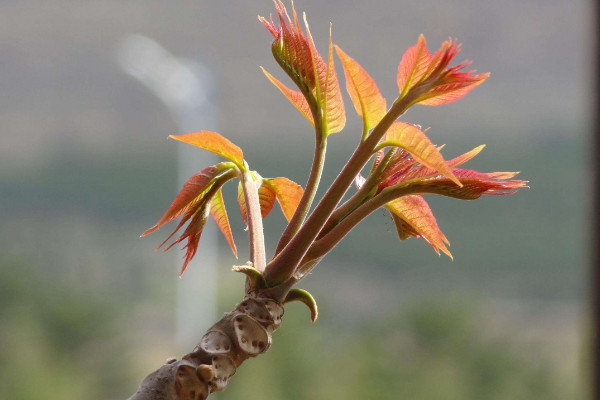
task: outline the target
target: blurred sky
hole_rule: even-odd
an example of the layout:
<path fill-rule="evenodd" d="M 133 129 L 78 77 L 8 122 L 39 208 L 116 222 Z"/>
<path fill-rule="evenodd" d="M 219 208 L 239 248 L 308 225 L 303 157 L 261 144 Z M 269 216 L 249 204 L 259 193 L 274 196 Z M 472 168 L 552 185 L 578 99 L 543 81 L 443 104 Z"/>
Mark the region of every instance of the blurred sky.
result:
<path fill-rule="evenodd" d="M 318 47 L 325 52 L 330 21 L 333 25 L 333 41 L 369 71 L 390 103 L 396 97 L 395 72 L 402 53 L 424 33 L 431 51 L 450 36 L 464 43 L 458 60 L 471 59 L 476 70 L 493 73 L 490 79 L 459 102 L 436 108 L 422 107 L 410 110 L 405 119 L 426 126 L 435 144 L 446 143 L 448 158 L 484 143 L 489 145 L 471 166 L 483 170 L 520 170 L 533 187 L 510 197 L 467 202 L 437 199 L 430 201 L 441 227 L 453 243 L 454 262 L 436 256 L 425 244 L 413 239 L 399 245 L 390 219 L 379 213 L 350 235 L 305 283 L 336 312 L 328 316 L 342 324 L 348 323 L 349 315 L 381 313 L 411 299 L 459 291 L 488 300 L 489 323 L 511 326 L 527 341 L 545 341 L 568 352 L 571 360 L 576 359 L 585 319 L 587 244 L 585 216 L 590 207 L 586 185 L 590 125 L 591 73 L 591 3 L 581 0 L 513 0 L 333 1 L 297 0 L 297 10 L 305 10 Z M 312 155 L 312 134 L 304 119 L 261 74 L 260 65 L 283 81 L 285 77 L 270 55 L 271 36 L 255 17 L 269 15 L 274 8 L 269 0 L 251 1 L 67 1 L 0 0 L 0 191 L 2 252 L 31 260 L 40 268 L 56 265 L 57 275 L 76 284 L 78 268 L 93 272 L 93 280 L 110 282 L 133 274 L 132 263 L 151 265 L 145 274 L 176 275 L 177 265 L 166 271 L 164 264 L 173 263 L 173 256 L 156 255 L 151 251 L 160 238 L 141 243 L 136 237 L 157 219 L 176 191 L 175 142 L 165 140 L 168 134 L 182 133 L 160 101 L 122 71 L 115 59 L 119 43 L 130 34 L 143 34 L 157 41 L 176 56 L 202 63 L 213 72 L 219 92 L 213 100 L 218 107 L 219 131 L 244 149 L 250 163 L 264 176 L 288 176 L 304 185 Z M 329 139 L 330 166 L 324 183 L 331 181 L 358 139 L 360 124 L 347 98 L 348 130 Z M 266 224 L 274 241 L 283 221 L 280 215 Z M 103 266 L 124 265 L 123 271 L 114 267 L 107 278 Z M 246 240 L 238 221 L 238 242 Z M 236 262 L 231 256 L 223 256 L 224 265 Z M 356 301 L 357 290 L 369 294 Z"/>

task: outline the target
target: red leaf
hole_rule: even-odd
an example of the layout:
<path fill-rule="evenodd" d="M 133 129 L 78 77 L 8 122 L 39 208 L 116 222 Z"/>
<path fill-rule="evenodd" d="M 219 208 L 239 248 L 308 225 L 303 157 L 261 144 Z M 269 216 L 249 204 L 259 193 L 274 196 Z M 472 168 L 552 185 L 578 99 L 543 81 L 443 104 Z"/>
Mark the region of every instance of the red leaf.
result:
<path fill-rule="evenodd" d="M 279 178 L 265 179 L 263 184 L 268 185 L 274 192 L 284 215 L 288 222 L 290 221 L 297 208 L 303 193 L 303 188 L 294 182 L 284 177 L 277 177 Z"/>
<path fill-rule="evenodd" d="M 440 229 L 434 216 L 428 204 L 421 196 L 415 195 L 410 195 L 399 198 L 388 203 L 385 207 L 392 212 L 400 240 L 404 240 L 411 236 L 420 237 L 430 244 L 439 255 L 440 250 L 451 258 L 453 257 L 446 246 L 450 243 Z"/>
<path fill-rule="evenodd" d="M 192 176 L 184 185 L 169 208 L 155 225 L 144 232 L 141 236 L 145 236 L 155 231 L 165 224 L 178 217 L 183 213 L 195 207 L 201 199 L 203 194 L 212 186 L 215 178 L 227 169 L 226 163 L 222 163 L 214 166 L 207 167 Z"/>
<path fill-rule="evenodd" d="M 346 87 L 357 113 L 364 121 L 365 127 L 367 131 L 376 125 L 385 115 L 387 110 L 386 101 L 383 97 L 375 82 L 371 77 L 355 60 L 350 57 L 337 46 L 335 46 L 338 56 L 341 60 L 344 71 L 346 82 Z"/>
<path fill-rule="evenodd" d="M 513 194 L 520 188 L 527 187 L 527 181 L 519 180 L 510 180 L 518 173 L 514 172 L 504 172 L 482 173 L 477 171 L 454 168 L 453 172 L 463 185 L 462 187 L 458 187 L 446 177 L 439 176 L 421 179 L 417 179 L 407 182 L 405 187 L 416 193 L 425 194 L 437 194 L 464 200 L 473 200 L 478 198 L 482 195 L 502 195 Z"/>
<path fill-rule="evenodd" d="M 210 208 L 210 212 L 212 216 L 222 233 L 226 239 L 230 246 L 232 251 L 236 258 L 238 257 L 237 249 L 234 241 L 227 213 L 223 199 L 222 192 L 221 188 L 219 190 L 212 200 Z"/>
<path fill-rule="evenodd" d="M 427 49 L 424 36 L 420 35 L 418 43 L 407 50 L 403 56 L 398 68 L 397 83 L 402 98 L 413 88 L 420 85 L 424 90 L 413 103 L 431 106 L 441 105 L 458 100 L 489 77 L 489 73 L 477 74 L 473 71 L 463 72 L 462 70 L 471 64 L 467 61 L 449 68 L 448 65 L 460 50 L 460 45 L 451 39 L 442 43 L 440 49 L 432 56 Z"/>
<path fill-rule="evenodd" d="M 209 131 L 202 131 L 181 135 L 170 135 L 169 137 L 182 142 L 201 148 L 226 158 L 235 163 L 239 168 L 243 168 L 243 153 L 240 148 L 218 133 Z"/>
<path fill-rule="evenodd" d="M 265 18 L 259 16 L 259 19 L 274 37 L 275 39 L 272 44 L 272 51 L 276 60 L 286 72 L 299 87 L 305 86 L 311 89 L 315 87 L 315 77 L 313 61 L 307 38 L 303 33 L 299 25 L 295 9 L 292 7 L 294 18 L 294 23 L 290 18 L 282 2 L 276 1 L 275 6 L 279 19 L 279 26 L 276 26 L 271 17 L 268 22 Z"/>
<path fill-rule="evenodd" d="M 296 12 L 292 5 L 293 23 L 281 1 L 276 1 L 275 5 L 280 24 L 278 28 L 270 18 L 269 22 L 263 17 L 258 18 L 275 38 L 272 47 L 273 55 L 279 64 L 296 84 L 301 92 L 296 92 L 287 88 L 279 82 L 269 78 L 300 111 L 310 121 L 317 117 L 308 118 L 310 107 L 305 106 L 309 104 L 321 110 L 323 129 L 325 135 L 338 132 L 345 126 L 345 111 L 333 60 L 333 47 L 330 34 L 330 43 L 327 64 L 315 48 L 305 17 L 306 36 L 301 30 Z M 300 93 L 305 97 L 306 104 L 297 98 Z"/>
<path fill-rule="evenodd" d="M 411 154 L 416 161 L 426 166 L 434 169 L 460 186 L 460 182 L 453 174 L 451 170 L 447 165 L 438 149 L 431 142 L 423 132 L 412 124 L 401 122 L 394 122 L 383 139 L 383 142 L 378 145 L 377 150 L 387 146 L 392 146 L 401 147 Z"/>
<path fill-rule="evenodd" d="M 204 227 L 208 219 L 209 209 L 206 204 L 203 208 L 197 211 L 190 223 L 180 238 L 170 245 L 165 251 L 169 250 L 172 246 L 186 239 L 187 239 L 187 244 L 183 247 L 187 250 L 184 258 L 184 262 L 180 271 L 179 276 L 181 276 L 196 253 L 200 238 Z"/>

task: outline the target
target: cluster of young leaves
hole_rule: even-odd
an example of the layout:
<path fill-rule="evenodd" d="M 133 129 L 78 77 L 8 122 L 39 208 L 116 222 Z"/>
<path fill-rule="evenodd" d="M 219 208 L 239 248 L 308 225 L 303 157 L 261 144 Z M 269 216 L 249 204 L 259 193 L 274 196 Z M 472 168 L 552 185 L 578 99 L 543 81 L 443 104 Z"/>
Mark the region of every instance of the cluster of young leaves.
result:
<path fill-rule="evenodd" d="M 188 226 L 180 236 L 164 249 L 166 250 L 187 239 L 185 259 L 179 275 L 184 272 L 187 266 L 196 253 L 201 234 L 210 214 L 227 240 L 234 255 L 238 256 L 221 189 L 225 183 L 235 178 L 241 179 L 242 174 L 249 171 L 241 149 L 220 134 L 208 130 L 176 136 L 172 135 L 168 137 L 203 149 L 228 159 L 229 161 L 207 167 L 194 175 L 187 181 L 169 208 L 155 225 L 144 232 L 142 236 L 148 235 L 167 223 L 181 216 L 181 220 L 172 233 L 157 248 L 161 248 L 189 221 Z M 258 192 L 262 219 L 266 217 L 274 207 L 275 199 L 279 202 L 284 215 L 289 221 L 303 192 L 302 187 L 294 182 L 284 177 L 272 178 L 262 178 L 254 171 L 250 171 Z M 245 198 L 240 187 L 238 199 L 242 219 L 248 224 Z"/>
<path fill-rule="evenodd" d="M 445 160 L 437 146 L 432 143 L 420 126 L 396 120 L 412 105 L 438 106 L 458 100 L 484 81 L 490 74 L 464 70 L 471 62 L 449 65 L 461 48 L 453 39 L 448 40 L 433 54 L 428 51 L 425 38 L 421 35 L 416 44 L 405 52 L 398 66 L 397 75 L 398 96 L 389 108 L 375 82 L 362 66 L 332 42 L 330 31 L 327 62 L 317 51 L 304 15 L 304 32 L 294 8 L 290 17 L 281 1 L 277 0 L 275 4 L 279 25 L 272 19 L 258 18 L 274 37 L 271 49 L 276 60 L 298 89 L 290 88 L 263 69 L 266 76 L 301 113 L 315 129 L 318 144 L 324 143 L 329 135 L 341 131 L 345 126 L 346 114 L 334 63 L 334 48 L 342 64 L 348 94 L 357 113 L 363 120 L 363 129 L 359 145 L 343 170 L 305 222 L 320 176 L 322 158 L 316 157 L 306 191 L 287 178 L 264 179 L 254 171 L 251 175 L 259 195 L 261 214 L 263 218 L 269 213 L 277 198 L 289 223 L 277 250 L 275 259 L 265 267 L 266 276 L 278 283 L 290 278 L 299 279 L 365 217 L 380 207 L 390 210 L 401 241 L 411 237 L 422 238 L 437 251 L 452 257 L 447 247 L 448 243 L 423 195 L 436 194 L 466 200 L 476 199 L 482 195 L 506 195 L 526 186 L 526 181 L 512 179 L 517 172 L 486 173 L 457 168 L 478 154 L 484 146 L 480 146 L 449 161 Z M 236 255 L 236 250 L 221 194 L 223 184 L 248 172 L 242 150 L 215 132 L 198 132 L 173 138 L 223 156 L 229 160 L 203 170 L 190 179 L 162 218 L 143 235 L 150 233 L 170 221 L 182 215 L 180 223 L 167 241 L 189 220 L 185 232 L 168 247 L 187 239 L 185 261 L 181 273 L 195 253 L 203 227 L 211 213 Z M 242 217 L 246 222 L 248 213 L 245 189 L 240 185 L 238 196 Z M 358 191 L 342 205 L 337 205 L 354 179 Z M 359 173 L 369 159 L 373 159 L 372 169 L 365 178 Z M 317 155 L 324 155 L 324 146 L 317 146 Z"/>

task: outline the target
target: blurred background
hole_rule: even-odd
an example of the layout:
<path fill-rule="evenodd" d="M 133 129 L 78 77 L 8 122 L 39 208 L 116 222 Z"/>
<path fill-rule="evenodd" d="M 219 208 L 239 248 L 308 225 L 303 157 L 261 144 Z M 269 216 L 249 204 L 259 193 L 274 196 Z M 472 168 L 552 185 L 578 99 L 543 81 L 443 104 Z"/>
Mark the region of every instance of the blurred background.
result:
<path fill-rule="evenodd" d="M 472 202 L 429 197 L 441 228 L 451 241 L 454 260 L 437 256 L 426 243 L 415 238 L 399 243 L 391 218 L 379 211 L 353 231 L 302 284 L 320 303 L 320 319 L 312 326 L 304 306 L 291 304 L 270 352 L 244 365 L 219 399 L 582 399 L 587 398 L 589 342 L 588 275 L 589 153 L 590 131 L 592 4 L 583 0 L 515 0 L 331 1 L 303 0 L 296 3 L 297 10 L 306 12 L 318 47 L 325 52 L 330 20 L 335 42 L 369 71 L 390 103 L 396 97 L 395 69 L 404 51 L 425 33 L 431 51 L 451 35 L 464 44 L 458 61 L 471 58 L 477 71 L 492 72 L 491 78 L 459 102 L 439 107 L 414 107 L 404 119 L 430 128 L 429 135 L 449 159 L 482 143 L 488 146 L 468 167 L 485 171 L 519 170 L 532 187 L 510 197 L 488 197 Z M 0 397 L 8 399 L 125 399 L 134 392 L 142 378 L 171 356 L 180 356 L 185 349 L 177 348 L 177 290 L 192 274 L 177 279 L 183 253 L 152 251 L 169 233 L 168 227 L 144 240 L 137 236 L 157 221 L 178 191 L 179 146 L 166 135 L 182 133 L 186 125 L 155 94 L 123 69 L 123 47 L 132 34 L 148 36 L 175 57 L 193 62 L 218 92 L 210 97 L 209 124 L 191 130 L 216 129 L 242 148 L 251 166 L 267 177 L 286 176 L 304 185 L 312 158 L 313 133 L 304 119 L 261 74 L 260 65 L 287 83 L 270 54 L 271 36 L 255 18 L 274 11 L 271 1 L 65 1 L 2 0 L 0 10 Z M 227 204 L 241 258 L 236 261 L 220 237 L 215 257 L 218 265 L 215 316 L 232 308 L 242 295 L 243 279 L 230 271 L 231 265 L 247 261 L 246 235 L 233 201 Z M 348 129 L 330 138 L 323 188 L 331 182 L 359 139 L 360 123 L 347 97 Z M 265 221 L 268 251 L 272 252 L 285 220 L 276 209 Z M 195 171 L 207 166 L 199 149 Z M 225 192 L 233 200 L 236 185 L 228 185 Z M 191 283 L 200 292 L 203 282 Z"/>

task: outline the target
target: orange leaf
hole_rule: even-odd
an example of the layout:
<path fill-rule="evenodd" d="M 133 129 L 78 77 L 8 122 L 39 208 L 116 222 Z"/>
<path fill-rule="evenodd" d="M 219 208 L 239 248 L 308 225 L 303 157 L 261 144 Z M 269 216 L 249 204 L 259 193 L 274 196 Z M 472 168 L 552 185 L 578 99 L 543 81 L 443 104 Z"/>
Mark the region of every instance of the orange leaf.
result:
<path fill-rule="evenodd" d="M 263 179 L 258 189 L 258 193 L 259 201 L 261 212 L 261 217 L 264 218 L 268 215 L 274 206 L 276 194 L 269 186 L 265 184 L 266 179 Z M 238 188 L 238 193 L 237 198 L 240 209 L 240 212 L 244 223 L 248 224 L 247 212 L 244 193 L 243 188 L 240 181 Z"/>
<path fill-rule="evenodd" d="M 441 174 L 449 178 L 459 186 L 461 186 L 460 182 L 454 175 L 451 169 L 447 165 L 438 149 L 420 129 L 413 125 L 402 122 L 394 122 L 387 132 L 382 141 L 375 150 L 388 146 L 394 146 L 403 148 L 412 155 L 415 160 L 424 165 L 437 171 Z"/>
<path fill-rule="evenodd" d="M 180 135 L 170 135 L 169 137 L 182 142 L 201 148 L 226 158 L 235 163 L 239 168 L 243 168 L 243 153 L 240 148 L 218 133 L 209 131 L 201 131 L 199 132 L 191 133 Z"/>
<path fill-rule="evenodd" d="M 240 210 L 240 212 L 242 219 L 246 225 L 248 225 L 248 221 L 246 205 L 245 198 L 242 185 L 241 183 L 242 182 L 238 183 L 238 188 L 237 199 Z"/>
<path fill-rule="evenodd" d="M 261 210 L 261 217 L 264 218 L 270 213 L 274 206 L 276 197 L 276 193 L 267 185 L 266 185 L 264 179 L 258 190 L 259 201 Z"/>
<path fill-rule="evenodd" d="M 447 162 L 447 165 L 452 168 L 453 168 L 465 163 L 473 158 L 481 152 L 485 146 L 486 145 L 481 145 L 477 147 L 468 152 L 461 155 Z"/>
<path fill-rule="evenodd" d="M 453 257 L 446 246 L 450 243 L 441 231 L 433 214 L 427 202 L 420 195 L 410 195 L 399 198 L 388 203 L 385 207 L 392 212 L 399 236 L 400 240 L 404 240 L 411 236 L 420 237 L 430 244 L 439 255 L 440 250 L 451 258 Z"/>
<path fill-rule="evenodd" d="M 324 131 L 325 135 L 336 133 L 342 130 L 346 121 L 344 105 L 335 69 L 333 57 L 333 46 L 331 38 L 331 28 L 330 32 L 328 58 L 328 63 L 325 63 L 317 51 L 312 37 L 310 32 L 308 23 L 304 15 L 307 39 L 312 60 L 315 76 L 315 95 L 317 103 L 322 110 L 324 121 Z"/>
<path fill-rule="evenodd" d="M 427 50 L 425 37 L 421 34 L 419 37 L 417 44 L 409 48 L 404 54 L 398 66 L 397 81 L 398 87 L 402 97 L 413 87 L 423 79 L 425 78 L 431 63 L 432 57 L 428 50 Z"/>
<path fill-rule="evenodd" d="M 287 220 L 290 221 L 297 208 L 303 193 L 303 188 L 294 182 L 284 177 L 277 177 L 279 178 L 265 179 L 264 182 L 271 187 L 275 194 L 284 215 Z"/>
<path fill-rule="evenodd" d="M 210 212 L 213 218 L 216 223 L 229 244 L 233 253 L 237 259 L 238 255 L 237 250 L 233 237 L 224 201 L 223 200 L 222 191 L 220 188 L 217 193 L 213 198 L 211 202 L 210 208 Z"/>
<path fill-rule="evenodd" d="M 301 113 L 314 127 L 314 122 L 310 107 L 303 94 L 299 91 L 294 90 L 289 88 L 275 78 L 263 68 L 261 67 L 262 71 L 266 76 L 283 94 Z"/>
<path fill-rule="evenodd" d="M 326 122 L 326 133 L 331 134 L 339 132 L 344 128 L 346 121 L 345 109 L 334 63 L 333 52 L 333 46 L 331 34 L 331 25 L 330 28 L 329 45 L 326 78 L 324 84 L 323 114 Z"/>
<path fill-rule="evenodd" d="M 353 59 L 344 52 L 336 45 L 336 51 L 342 63 L 343 68 L 346 80 L 346 87 L 358 115 L 363 118 L 366 130 L 367 131 L 376 125 L 383 117 L 386 113 L 387 109 L 386 102 L 376 84 L 369 74 Z"/>
<path fill-rule="evenodd" d="M 483 73 L 485 74 L 472 75 L 459 79 L 458 74 L 452 77 L 446 79 L 447 83 L 441 84 L 437 86 L 422 97 L 423 99 L 416 104 L 419 104 L 429 106 L 434 106 L 446 104 L 460 99 L 475 87 L 481 84 L 489 77 L 490 73 Z M 462 75 L 467 75 L 467 73 L 463 73 Z"/>
<path fill-rule="evenodd" d="M 155 225 L 144 232 L 141 236 L 145 236 L 155 231 L 165 224 L 180 216 L 183 213 L 197 205 L 201 199 L 203 194 L 211 187 L 216 177 L 226 170 L 226 163 L 222 163 L 214 166 L 207 167 L 192 176 L 184 185 L 169 208 Z"/>

